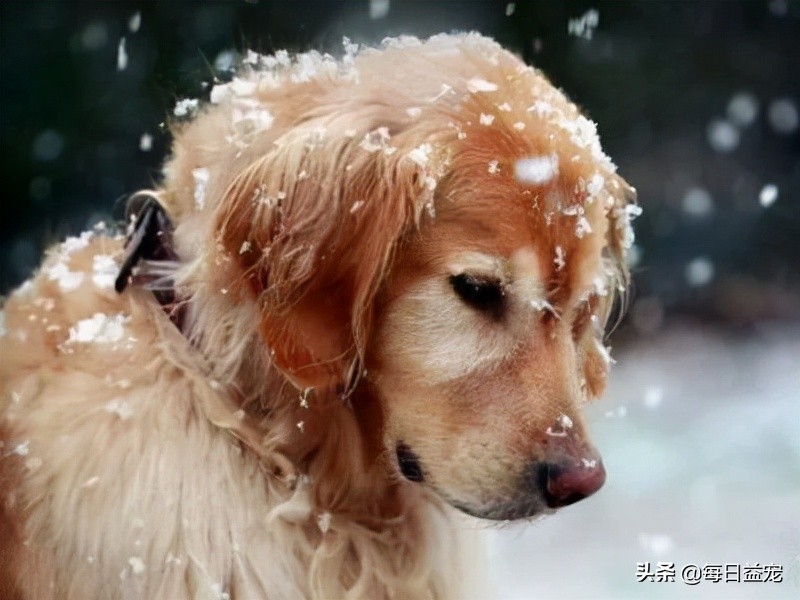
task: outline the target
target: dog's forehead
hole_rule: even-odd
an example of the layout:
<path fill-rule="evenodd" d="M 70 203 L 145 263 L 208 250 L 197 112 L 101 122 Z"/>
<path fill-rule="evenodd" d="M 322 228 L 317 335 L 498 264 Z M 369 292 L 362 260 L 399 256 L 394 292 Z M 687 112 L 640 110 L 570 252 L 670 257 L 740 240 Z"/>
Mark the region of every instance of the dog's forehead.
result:
<path fill-rule="evenodd" d="M 435 216 L 427 221 L 422 228 L 426 239 L 423 252 L 441 268 L 450 270 L 461 261 L 459 253 L 469 251 L 496 258 L 508 269 L 513 257 L 522 249 L 530 249 L 529 261 L 541 281 L 564 291 L 564 300 L 592 285 L 599 275 L 603 276 L 604 256 L 609 243 L 611 216 L 619 201 L 614 190 L 614 175 L 590 163 L 569 160 L 569 147 L 547 153 L 536 147 L 536 139 L 548 136 L 548 130 L 507 131 L 499 140 L 485 127 L 471 131 L 454 154 L 449 174 L 438 189 Z"/>
<path fill-rule="evenodd" d="M 607 217 L 603 206 L 582 206 L 571 202 L 569 192 L 561 186 L 538 193 L 499 180 L 496 186 L 485 185 L 482 181 L 475 185 L 462 186 L 449 193 L 436 204 L 436 216 L 424 221 L 421 228 L 424 252 L 442 262 L 449 262 L 456 252 L 471 251 L 508 260 L 521 248 L 533 248 L 540 254 L 554 255 L 557 248 L 574 256 L 600 252 L 606 243 Z"/>

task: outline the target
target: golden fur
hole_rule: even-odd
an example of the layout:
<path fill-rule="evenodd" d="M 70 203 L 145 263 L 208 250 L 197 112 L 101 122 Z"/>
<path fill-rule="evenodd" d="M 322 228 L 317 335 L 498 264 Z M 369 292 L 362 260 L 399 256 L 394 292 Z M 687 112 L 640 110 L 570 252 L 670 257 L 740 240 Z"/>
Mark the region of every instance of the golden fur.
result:
<path fill-rule="evenodd" d="M 131 285 L 120 295 L 110 287 L 125 241 L 100 229 L 52 248 L 40 272 L 7 300 L 0 357 L 0 595 L 34 599 L 96 598 L 443 599 L 482 594 L 473 579 L 483 559 L 468 555 L 454 508 L 488 518 L 514 518 L 548 510 L 520 481 L 529 465 L 571 453 L 593 469 L 596 461 L 578 413 L 581 401 L 602 394 L 608 362 L 601 334 L 613 297 L 626 282 L 624 252 L 629 243 L 630 190 L 600 148 L 591 122 L 541 75 L 485 37 L 471 34 L 387 40 L 380 49 L 348 50 L 341 61 L 318 55 L 252 57 L 233 82 L 216 88 L 195 119 L 174 125 L 175 142 L 161 188 L 152 193 L 173 221 L 178 263 L 160 265 L 161 285 L 174 286 L 184 318 L 180 332 L 147 289 Z M 464 273 L 496 281 L 504 311 L 495 319 L 460 300 L 449 282 Z M 402 441 L 419 457 L 424 483 L 403 480 L 393 449 Z M 535 157 L 531 173 L 517 171 L 524 158 Z"/>

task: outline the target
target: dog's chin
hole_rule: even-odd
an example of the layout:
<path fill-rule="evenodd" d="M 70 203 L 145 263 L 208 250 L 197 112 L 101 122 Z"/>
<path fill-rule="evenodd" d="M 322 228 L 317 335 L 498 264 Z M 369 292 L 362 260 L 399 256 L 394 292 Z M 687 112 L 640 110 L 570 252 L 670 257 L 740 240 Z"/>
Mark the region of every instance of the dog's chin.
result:
<path fill-rule="evenodd" d="M 500 521 L 511 521 L 536 518 L 554 512 L 552 508 L 548 507 L 546 500 L 538 494 L 522 495 L 510 500 L 503 500 L 478 508 L 458 500 L 449 494 L 426 481 L 426 477 L 418 456 L 404 442 L 400 441 L 395 445 L 396 466 L 401 475 L 409 481 L 427 487 L 440 497 L 448 504 L 470 516 L 485 520 Z"/>
<path fill-rule="evenodd" d="M 501 502 L 485 507 L 478 508 L 445 499 L 450 504 L 455 508 L 468 515 L 479 519 L 495 521 L 507 521 L 530 520 L 553 513 L 554 509 L 548 507 L 542 499 L 533 497 L 534 498 L 521 498 L 509 501 Z"/>

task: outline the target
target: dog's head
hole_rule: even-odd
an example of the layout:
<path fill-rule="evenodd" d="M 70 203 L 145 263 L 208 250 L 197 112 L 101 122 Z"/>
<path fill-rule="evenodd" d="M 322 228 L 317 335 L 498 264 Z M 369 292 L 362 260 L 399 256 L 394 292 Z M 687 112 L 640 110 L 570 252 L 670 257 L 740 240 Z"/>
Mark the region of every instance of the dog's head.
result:
<path fill-rule="evenodd" d="M 630 244 L 630 191 L 600 148 L 593 124 L 540 74 L 483 37 L 440 36 L 425 43 L 390 44 L 382 50 L 366 52 L 336 65 L 316 56 L 316 75 L 302 77 L 304 61 L 249 89 L 248 100 L 269 110 L 272 127 L 224 162 L 212 151 L 209 164 L 225 163 L 210 175 L 220 181 L 212 253 L 216 270 L 224 269 L 230 297 L 257 304 L 260 334 L 274 364 L 297 388 L 346 396 L 355 411 L 368 411 L 370 426 L 360 430 L 388 465 L 414 482 L 429 486 L 455 507 L 485 518 L 514 519 L 571 503 L 596 491 L 606 478 L 600 458 L 589 441 L 578 408 L 584 400 L 602 394 L 609 361 L 602 334 L 614 297 L 625 283 L 624 251 Z M 231 107 L 207 116 L 219 135 L 229 134 Z"/>

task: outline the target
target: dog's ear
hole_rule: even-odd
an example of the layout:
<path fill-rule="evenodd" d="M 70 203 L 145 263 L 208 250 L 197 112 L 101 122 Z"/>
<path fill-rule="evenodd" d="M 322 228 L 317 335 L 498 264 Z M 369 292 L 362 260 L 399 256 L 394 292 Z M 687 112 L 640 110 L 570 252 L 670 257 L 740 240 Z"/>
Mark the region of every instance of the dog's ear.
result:
<path fill-rule="evenodd" d="M 636 204 L 636 191 L 616 174 L 607 174 L 608 183 L 607 192 L 606 217 L 609 223 L 606 233 L 606 243 L 603 252 L 603 263 L 605 272 L 609 278 L 608 282 L 610 293 L 598 299 L 595 308 L 595 313 L 602 327 L 600 331 L 590 329 L 577 341 L 582 359 L 582 375 L 589 398 L 599 398 L 605 391 L 607 374 L 612 360 L 608 349 L 605 345 L 605 338 L 612 333 L 623 317 L 629 305 L 629 273 L 626 261 L 627 253 L 633 242 L 633 233 L 630 221 L 642 212 Z"/>
<path fill-rule="evenodd" d="M 411 153 L 401 151 L 402 136 L 390 138 L 395 146 L 386 144 L 388 130 L 356 137 L 326 135 L 310 127 L 293 130 L 278 141 L 268 154 L 256 160 L 229 185 L 217 214 L 217 249 L 232 258 L 237 271 L 236 280 L 257 301 L 260 313 L 260 332 L 272 355 L 272 361 L 298 388 L 346 385 L 364 349 L 372 323 L 371 303 L 390 265 L 395 245 L 426 202 L 432 202 L 432 185 L 423 164 Z"/>

